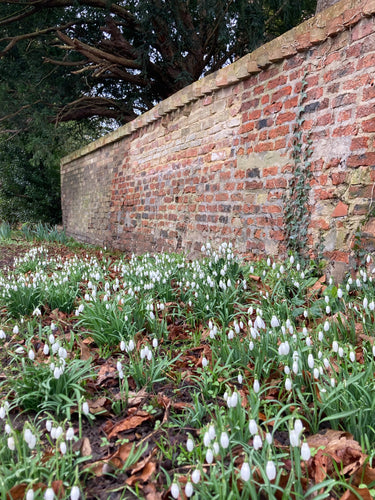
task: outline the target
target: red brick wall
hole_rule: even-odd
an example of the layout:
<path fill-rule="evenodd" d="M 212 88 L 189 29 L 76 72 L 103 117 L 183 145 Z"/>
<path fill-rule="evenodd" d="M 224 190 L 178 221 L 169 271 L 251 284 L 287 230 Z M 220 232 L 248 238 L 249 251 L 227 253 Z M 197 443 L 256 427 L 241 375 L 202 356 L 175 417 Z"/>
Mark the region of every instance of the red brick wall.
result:
<path fill-rule="evenodd" d="M 303 129 L 312 139 L 312 176 L 309 206 L 312 218 L 309 230 L 311 249 L 317 241 L 319 232 L 323 233 L 326 256 L 347 263 L 354 235 L 368 211 L 375 180 L 375 0 L 343 0 L 317 16 L 233 64 L 177 93 L 131 123 L 62 160 L 62 184 L 64 224 L 68 233 L 86 241 L 107 244 L 133 252 L 174 250 L 195 251 L 205 242 L 233 241 L 240 253 L 276 254 L 285 252 L 282 197 L 292 170 L 292 143 L 304 74 L 307 81 Z M 371 221 L 365 229 L 368 245 L 374 245 Z"/>

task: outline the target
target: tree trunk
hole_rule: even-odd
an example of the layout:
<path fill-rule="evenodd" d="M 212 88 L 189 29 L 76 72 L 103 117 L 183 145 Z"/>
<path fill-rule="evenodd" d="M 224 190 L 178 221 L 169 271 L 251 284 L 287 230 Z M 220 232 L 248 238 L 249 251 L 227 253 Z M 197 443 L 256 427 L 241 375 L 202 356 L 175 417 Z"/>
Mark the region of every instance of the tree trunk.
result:
<path fill-rule="evenodd" d="M 323 10 L 333 5 L 339 1 L 340 0 L 319 0 L 317 1 L 316 14 L 317 14 Z"/>

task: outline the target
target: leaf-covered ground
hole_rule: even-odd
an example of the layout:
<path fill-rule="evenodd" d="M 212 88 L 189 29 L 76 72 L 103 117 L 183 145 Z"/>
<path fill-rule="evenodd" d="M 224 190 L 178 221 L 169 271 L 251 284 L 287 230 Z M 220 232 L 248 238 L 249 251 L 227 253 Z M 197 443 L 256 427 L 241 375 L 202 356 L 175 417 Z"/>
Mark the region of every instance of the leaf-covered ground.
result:
<path fill-rule="evenodd" d="M 325 281 L 322 268 L 313 262 L 302 263 L 292 257 L 284 262 L 241 262 L 230 245 L 202 248 L 202 258 L 192 261 L 175 254 L 131 256 L 83 247 L 9 240 L 0 243 L 0 362 L 0 499 L 22 498 L 149 499 L 185 498 L 250 499 L 328 498 L 345 500 L 373 498 L 375 486 L 374 451 L 375 435 L 374 330 L 375 288 L 372 279 L 372 256 L 358 272 L 341 284 Z"/>

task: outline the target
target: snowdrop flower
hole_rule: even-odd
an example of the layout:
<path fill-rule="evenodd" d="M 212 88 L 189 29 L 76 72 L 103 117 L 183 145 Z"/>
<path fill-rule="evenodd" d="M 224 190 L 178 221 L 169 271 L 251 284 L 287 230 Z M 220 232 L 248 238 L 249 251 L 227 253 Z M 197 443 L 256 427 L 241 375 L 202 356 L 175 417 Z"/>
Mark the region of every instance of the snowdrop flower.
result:
<path fill-rule="evenodd" d="M 258 315 L 257 316 L 254 323 L 254 327 L 258 329 L 265 329 L 265 324 L 262 318 Z"/>
<path fill-rule="evenodd" d="M 128 351 L 133 351 L 135 347 L 135 344 L 133 339 L 130 339 L 128 345 Z"/>
<path fill-rule="evenodd" d="M 324 336 L 323 331 L 319 331 L 318 334 L 318 340 L 321 342 L 323 340 Z"/>
<path fill-rule="evenodd" d="M 154 349 L 155 347 L 155 350 L 158 346 L 158 339 L 154 338 L 152 342 L 152 345 Z"/>
<path fill-rule="evenodd" d="M 285 381 L 285 388 L 288 392 L 289 391 L 292 389 L 292 383 L 290 378 L 287 378 Z"/>
<path fill-rule="evenodd" d="M 326 332 L 329 330 L 330 326 L 329 322 L 326 320 L 323 327 L 323 330 Z"/>
<path fill-rule="evenodd" d="M 234 338 L 234 333 L 232 329 L 230 329 L 227 336 L 228 336 L 228 339 L 231 340 Z"/>
<path fill-rule="evenodd" d="M 300 433 L 295 429 L 293 429 L 289 431 L 289 435 L 290 445 L 293 447 L 298 447 L 300 444 Z"/>
<path fill-rule="evenodd" d="M 54 378 L 58 380 L 62 374 L 62 371 L 60 367 L 55 367 L 53 372 Z"/>
<path fill-rule="evenodd" d="M 46 357 L 49 353 L 49 348 L 48 344 L 44 344 L 43 351 L 44 355 L 46 355 Z"/>
<path fill-rule="evenodd" d="M 294 258 L 293 254 L 292 256 L 291 254 L 289 261 L 290 259 L 290 263 L 293 264 L 295 259 Z"/>
<path fill-rule="evenodd" d="M 210 446 L 211 440 L 209 433 L 206 431 L 204 435 L 203 442 L 206 447 Z"/>
<path fill-rule="evenodd" d="M 6 434 L 9 434 L 7 435 L 11 434 L 12 430 L 9 424 L 7 424 L 9 423 L 5 424 L 4 430 Z"/>
<path fill-rule="evenodd" d="M 249 422 L 249 430 L 252 435 L 254 435 L 258 433 L 258 427 L 256 421 L 253 419 L 252 418 Z"/>
<path fill-rule="evenodd" d="M 216 435 L 215 429 L 214 425 L 210 425 L 208 429 L 208 434 L 209 436 L 211 441 L 215 439 Z"/>
<path fill-rule="evenodd" d="M 19 332 L 19 328 L 16 324 L 13 329 L 13 334 L 18 334 Z"/>
<path fill-rule="evenodd" d="M 275 328 L 280 326 L 280 323 L 278 319 L 274 314 L 271 319 L 271 327 L 274 328 Z"/>
<path fill-rule="evenodd" d="M 65 438 L 68 442 L 69 441 L 73 440 L 74 436 L 74 431 L 73 427 L 69 427 L 67 431 L 66 432 Z"/>
<path fill-rule="evenodd" d="M 310 369 L 313 369 L 314 365 L 314 358 L 312 354 L 310 353 L 308 356 L 308 365 Z"/>
<path fill-rule="evenodd" d="M 55 497 L 54 492 L 52 488 L 47 488 L 44 494 L 44 499 L 47 500 L 53 500 Z"/>
<path fill-rule="evenodd" d="M 369 304 L 369 308 L 372 312 L 375 308 L 375 302 L 373 301 L 372 300 Z"/>
<path fill-rule="evenodd" d="M 254 437 L 253 442 L 253 446 L 255 450 L 262 448 L 262 440 L 259 434 L 256 434 Z"/>
<path fill-rule="evenodd" d="M 260 385 L 258 380 L 256 379 L 255 378 L 253 385 L 253 389 L 255 393 L 258 393 L 260 389 Z"/>
<path fill-rule="evenodd" d="M 29 489 L 27 492 L 26 496 L 26 500 L 34 500 L 34 493 L 33 489 Z"/>
<path fill-rule="evenodd" d="M 46 424 L 46 428 L 48 432 L 51 432 L 52 426 L 52 422 L 51 420 L 47 420 L 45 426 Z"/>
<path fill-rule="evenodd" d="M 126 349 L 126 345 L 124 340 L 123 339 L 120 343 L 120 350 L 123 351 Z"/>
<path fill-rule="evenodd" d="M 274 462 L 271 460 L 267 462 L 266 469 L 266 474 L 268 478 L 270 481 L 276 478 L 276 468 Z"/>
<path fill-rule="evenodd" d="M 192 483 L 189 480 L 186 484 L 185 489 L 185 493 L 186 497 L 190 498 L 193 494 L 193 490 L 194 491 Z"/>
<path fill-rule="evenodd" d="M 213 453 L 211 449 L 209 448 L 206 453 L 206 461 L 209 465 L 210 464 L 213 462 Z"/>
<path fill-rule="evenodd" d="M 243 463 L 240 470 L 240 476 L 242 480 L 246 482 L 247 481 L 250 479 L 251 473 L 250 467 L 248 462 L 243 462 Z"/>
<path fill-rule="evenodd" d="M 89 415 L 90 411 L 88 403 L 85 401 L 84 403 L 83 401 L 82 407 L 82 411 L 86 416 Z"/>
<path fill-rule="evenodd" d="M 365 310 L 368 306 L 368 301 L 367 297 L 364 297 L 363 302 L 363 307 Z"/>
<path fill-rule="evenodd" d="M 188 452 L 192 452 L 194 448 L 194 442 L 192 438 L 188 438 L 186 443 L 186 447 Z"/>
<path fill-rule="evenodd" d="M 239 373 L 237 379 L 239 384 L 241 385 L 243 382 L 243 377 L 241 373 Z"/>
<path fill-rule="evenodd" d="M 341 356 L 341 359 L 344 355 L 344 351 L 342 347 L 340 346 L 338 350 L 338 354 L 340 358 Z"/>
<path fill-rule="evenodd" d="M 6 338 L 6 334 L 5 334 L 4 330 L 0 329 L 0 339 L 2 340 Z"/>
<path fill-rule="evenodd" d="M 343 294 L 343 290 L 340 288 L 338 288 L 337 291 L 337 296 L 340 300 L 342 298 Z"/>
<path fill-rule="evenodd" d="M 336 384 L 336 380 L 333 378 L 330 379 L 331 387 L 334 388 Z"/>
<path fill-rule="evenodd" d="M 224 450 L 225 449 L 228 448 L 229 444 L 229 438 L 227 433 L 226 432 L 222 432 L 220 438 L 220 444 Z"/>
<path fill-rule="evenodd" d="M 331 310 L 330 306 L 326 306 L 326 314 L 330 314 Z"/>
<path fill-rule="evenodd" d="M 267 432 L 265 438 L 268 444 L 272 444 L 272 440 L 273 440 L 271 433 L 268 432 L 268 434 Z"/>
<path fill-rule="evenodd" d="M 301 447 L 301 456 L 302 460 L 306 461 L 310 459 L 311 455 L 311 452 L 309 446 L 307 442 L 304 442 Z"/>
<path fill-rule="evenodd" d="M 15 349 L 15 353 L 20 354 L 24 353 L 24 348 L 21 346 L 19 346 L 19 347 Z"/>
<path fill-rule="evenodd" d="M 65 455 L 67 451 L 67 446 L 65 442 L 64 441 L 60 443 L 60 450 L 63 456 L 64 455 Z"/>
<path fill-rule="evenodd" d="M 0 419 L 4 419 L 6 415 L 6 411 L 4 406 L 3 406 L 1 407 L 0 408 Z"/>
<path fill-rule="evenodd" d="M 32 314 L 34 316 L 39 316 L 41 315 L 41 311 L 38 307 L 36 308 L 35 308 Z"/>
<path fill-rule="evenodd" d="M 70 494 L 70 500 L 79 500 L 80 496 L 80 492 L 79 487 L 75 485 L 75 486 L 72 487 Z"/>
<path fill-rule="evenodd" d="M 338 343 L 337 341 L 333 341 L 332 344 L 332 350 L 337 353 L 339 348 Z"/>
<path fill-rule="evenodd" d="M 15 441 L 13 436 L 10 436 L 7 440 L 7 445 L 9 449 L 9 450 L 14 451 L 15 449 Z"/>
<path fill-rule="evenodd" d="M 208 361 L 206 357 L 203 357 L 202 362 L 202 366 L 203 368 L 207 367 L 209 362 Z"/>
<path fill-rule="evenodd" d="M 195 469 L 192 473 L 191 478 L 193 483 L 196 484 L 200 481 L 200 477 L 201 477 L 199 469 Z"/>
<path fill-rule="evenodd" d="M 319 369 L 315 367 L 313 371 L 313 376 L 316 380 L 317 378 L 318 380 L 320 373 Z"/>

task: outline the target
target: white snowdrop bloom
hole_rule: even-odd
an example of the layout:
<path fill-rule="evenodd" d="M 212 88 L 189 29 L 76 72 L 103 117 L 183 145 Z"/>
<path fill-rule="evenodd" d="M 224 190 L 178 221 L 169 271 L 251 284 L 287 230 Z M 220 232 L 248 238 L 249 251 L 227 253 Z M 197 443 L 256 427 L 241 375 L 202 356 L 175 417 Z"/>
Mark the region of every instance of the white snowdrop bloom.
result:
<path fill-rule="evenodd" d="M 248 462 L 243 462 L 243 463 L 240 470 L 240 476 L 242 480 L 246 482 L 250 479 L 251 475 L 251 473 L 250 466 Z"/>
<path fill-rule="evenodd" d="M 310 337 L 307 337 L 305 341 L 307 346 L 310 347 L 312 344 Z"/>
<path fill-rule="evenodd" d="M 209 448 L 206 453 L 206 461 L 209 465 L 210 464 L 213 462 L 213 451 Z"/>
<path fill-rule="evenodd" d="M 119 361 L 117 361 L 116 367 L 117 371 L 122 371 L 122 363 Z"/>
<path fill-rule="evenodd" d="M 292 255 L 291 255 L 289 260 L 291 264 L 293 264 L 295 259 L 294 260 L 294 256 Z"/>
<path fill-rule="evenodd" d="M 268 432 L 267 434 L 266 432 L 265 439 L 266 440 L 268 444 L 272 444 L 273 439 L 271 433 Z"/>
<path fill-rule="evenodd" d="M 185 493 L 186 497 L 190 498 L 193 494 L 194 490 L 193 485 L 190 481 L 188 481 L 185 486 Z"/>
<path fill-rule="evenodd" d="M 55 342 L 55 338 L 53 334 L 50 334 L 48 338 L 49 342 L 52 344 Z"/>
<path fill-rule="evenodd" d="M 51 420 L 47 420 L 45 426 L 46 424 L 46 428 L 48 432 L 51 432 L 52 426 L 52 422 Z"/>
<path fill-rule="evenodd" d="M 310 459 L 311 455 L 311 452 L 309 446 L 307 442 L 304 442 L 301 447 L 301 456 L 302 460 L 306 461 Z"/>
<path fill-rule="evenodd" d="M 280 326 L 280 323 L 278 319 L 274 314 L 271 319 L 271 327 L 274 328 L 275 328 Z"/>
<path fill-rule="evenodd" d="M 308 356 L 308 365 L 310 369 L 313 369 L 314 367 L 314 358 L 312 354 L 310 353 Z"/>
<path fill-rule="evenodd" d="M 228 340 L 232 340 L 234 337 L 234 333 L 232 329 L 230 329 L 227 336 L 228 336 Z"/>
<path fill-rule="evenodd" d="M 331 387 L 334 388 L 336 384 L 336 380 L 333 378 L 330 379 Z"/>
<path fill-rule="evenodd" d="M 73 440 L 74 436 L 74 429 L 73 427 L 69 427 L 66 432 L 65 438 L 68 442 L 69 441 Z"/>
<path fill-rule="evenodd" d="M 229 437 L 227 433 L 226 432 L 222 432 L 220 436 L 220 444 L 223 449 L 225 449 L 229 447 Z"/>
<path fill-rule="evenodd" d="M 363 307 L 365 310 L 368 306 L 368 301 L 367 297 L 364 297 L 363 302 Z"/>
<path fill-rule="evenodd" d="M 227 400 L 229 401 L 230 399 L 230 407 L 234 408 L 235 407 L 237 406 L 238 402 L 238 394 L 237 392 L 233 392 L 229 399 Z"/>
<path fill-rule="evenodd" d="M 61 426 L 58 426 L 55 431 L 55 438 L 56 440 L 60 438 L 60 436 L 63 434 L 63 430 Z"/>
<path fill-rule="evenodd" d="M 82 412 L 86 415 L 88 415 L 90 412 L 89 406 L 87 402 L 85 402 L 87 401 L 83 402 L 82 407 Z"/>
<path fill-rule="evenodd" d="M 340 300 L 343 296 L 343 290 L 340 288 L 338 288 L 337 291 L 337 296 Z"/>
<path fill-rule="evenodd" d="M 352 350 L 349 355 L 349 358 L 351 362 L 355 362 L 355 354 Z"/>
<path fill-rule="evenodd" d="M 130 339 L 128 345 L 128 351 L 133 351 L 135 347 L 135 344 L 133 339 Z"/>
<path fill-rule="evenodd" d="M 270 481 L 276 478 L 276 468 L 274 462 L 271 460 L 267 462 L 266 467 L 266 474 L 268 478 Z"/>
<path fill-rule="evenodd" d="M 254 437 L 253 442 L 253 446 L 255 450 L 262 448 L 262 440 L 259 434 L 256 434 Z"/>
<path fill-rule="evenodd" d="M 260 316 L 261 315 L 257 315 L 257 316 L 254 323 L 254 327 L 258 329 L 265 329 L 265 324 L 263 320 Z"/>
<path fill-rule="evenodd" d="M 58 352 L 58 356 L 62 359 L 66 359 L 67 357 L 67 352 L 65 348 L 61 347 L 59 347 Z"/>
<path fill-rule="evenodd" d="M 155 350 L 158 346 L 158 339 L 154 338 L 152 342 L 152 345 Z"/>
<path fill-rule="evenodd" d="M 4 419 L 6 415 L 6 411 L 4 406 L 3 406 L 1 407 L 0 408 L 0 419 Z"/>
<path fill-rule="evenodd" d="M 39 316 L 41 315 L 41 311 L 38 307 L 36 308 L 35 308 L 32 314 L 34 316 Z"/>
<path fill-rule="evenodd" d="M 326 306 L 326 314 L 330 314 L 331 310 L 330 306 Z"/>
<path fill-rule="evenodd" d="M 326 295 L 325 297 L 325 301 L 327 305 L 328 304 L 330 300 L 329 298 L 330 297 Z"/>
<path fill-rule="evenodd" d="M 7 440 L 7 445 L 9 449 L 9 450 L 14 451 L 15 449 L 15 441 L 13 436 L 10 436 Z"/>
<path fill-rule="evenodd" d="M 279 269 L 280 274 L 283 274 L 285 270 L 285 269 L 283 265 L 281 265 Z"/>
<path fill-rule="evenodd" d="M 23 354 L 24 352 L 24 348 L 21 346 L 19 346 L 19 347 L 15 349 L 15 353 L 18 354 Z"/>
<path fill-rule="evenodd" d="M 46 355 L 46 357 L 49 353 L 49 348 L 48 344 L 44 344 L 43 351 L 44 355 Z"/>
<path fill-rule="evenodd" d="M 249 343 L 249 349 L 251 352 L 254 348 L 254 344 L 251 340 Z"/>
<path fill-rule="evenodd" d="M 80 304 L 78 308 L 78 312 L 81 313 L 84 311 L 84 305 L 82 304 Z"/>
<path fill-rule="evenodd" d="M 295 447 L 299 446 L 300 444 L 300 433 L 294 429 L 291 429 L 289 432 L 289 436 L 290 446 Z"/>
<path fill-rule="evenodd" d="M 285 388 L 288 392 L 289 391 L 292 389 L 292 382 L 290 378 L 288 378 L 290 377 L 286 378 L 285 383 Z"/>
<path fill-rule="evenodd" d="M 372 312 L 375 308 L 375 302 L 373 301 L 372 300 L 369 304 L 369 308 Z"/>
<path fill-rule="evenodd" d="M 337 341 L 333 341 L 332 344 L 332 350 L 337 353 L 339 349 L 338 343 Z"/>
<path fill-rule="evenodd" d="M 318 379 L 320 375 L 320 373 L 319 369 L 315 367 L 313 371 L 313 377 L 316 379 Z"/>
<path fill-rule="evenodd" d="M 203 368 L 207 367 L 209 363 L 207 358 L 205 357 L 203 357 L 202 362 L 202 366 Z"/>
<path fill-rule="evenodd" d="M 18 334 L 19 332 L 19 328 L 16 324 L 13 329 L 13 334 Z"/>
<path fill-rule="evenodd" d="M 258 393 L 260 389 L 260 385 L 258 380 L 256 379 L 255 378 L 253 385 L 253 389 L 255 393 Z"/>
<path fill-rule="evenodd" d="M 330 364 L 328 359 L 326 358 L 324 358 L 323 361 L 324 366 L 327 370 L 330 366 Z"/>
<path fill-rule="evenodd" d="M 58 380 L 62 374 L 62 371 L 60 367 L 55 367 L 53 372 L 54 378 Z"/>
<path fill-rule="evenodd" d="M 65 455 L 67 451 L 67 446 L 65 442 L 63 440 L 60 444 L 60 450 L 63 456 L 64 455 Z"/>
<path fill-rule="evenodd" d="M 47 500 L 54 500 L 55 496 L 54 492 L 52 488 L 47 488 L 45 491 L 44 495 L 44 499 Z"/>
<path fill-rule="evenodd" d="M 6 338 L 6 334 L 5 334 L 4 330 L 0 329 L 0 339 L 2 340 Z"/>
<path fill-rule="evenodd" d="M 252 418 L 249 422 L 249 430 L 252 435 L 254 435 L 258 433 L 258 427 L 256 421 L 253 419 Z"/>
<path fill-rule="evenodd" d="M 207 430 L 204 435 L 203 442 L 206 447 L 210 446 L 211 440 L 210 436 Z"/>
<path fill-rule="evenodd" d="M 80 496 L 80 492 L 79 487 L 75 485 L 75 486 L 72 487 L 70 494 L 70 500 L 79 500 Z"/>
<path fill-rule="evenodd" d="M 375 358 L 375 344 L 372 348 L 372 353 Z"/>
<path fill-rule="evenodd" d="M 340 358 L 341 356 L 341 359 L 344 355 L 344 351 L 342 347 L 340 346 L 338 350 L 338 354 Z"/>
<path fill-rule="evenodd" d="M 243 382 L 243 377 L 241 373 L 239 373 L 237 379 L 239 384 L 242 384 Z"/>
<path fill-rule="evenodd" d="M 194 448 L 194 443 L 193 439 L 189 437 L 187 440 L 186 445 L 186 446 L 188 452 L 192 452 Z"/>
<path fill-rule="evenodd" d="M 361 282 L 359 278 L 356 279 L 356 284 L 359 289 L 361 286 Z"/>
<path fill-rule="evenodd" d="M 330 326 L 329 322 L 326 320 L 323 326 L 323 330 L 326 332 L 329 330 Z"/>
<path fill-rule="evenodd" d="M 350 289 L 350 287 L 349 282 L 346 286 L 346 290 L 349 291 Z"/>
<path fill-rule="evenodd" d="M 148 350 L 147 355 L 148 362 L 149 361 L 151 361 L 153 356 L 153 354 L 151 350 Z"/>
<path fill-rule="evenodd" d="M 9 435 L 10 433 L 11 435 L 12 430 L 10 425 L 7 423 L 6 425 L 5 423 L 4 429 L 5 433 Z"/>
<path fill-rule="evenodd" d="M 120 343 L 120 350 L 123 351 L 126 349 L 126 345 L 124 340 L 123 339 Z"/>
<path fill-rule="evenodd" d="M 196 484 L 200 481 L 200 479 L 201 475 L 199 469 L 195 469 L 192 473 L 191 478 L 193 483 Z"/>
<path fill-rule="evenodd" d="M 213 441 L 215 439 L 216 435 L 216 433 L 214 425 L 210 425 L 208 429 L 208 433 L 211 441 Z"/>
<path fill-rule="evenodd" d="M 323 341 L 324 335 L 323 331 L 319 331 L 318 334 L 318 339 L 320 342 Z"/>
<path fill-rule="evenodd" d="M 27 492 L 26 496 L 26 500 L 34 500 L 34 493 L 33 489 L 29 489 Z"/>
<path fill-rule="evenodd" d="M 371 256 L 369 253 L 366 258 L 366 262 L 368 265 L 371 261 Z"/>

